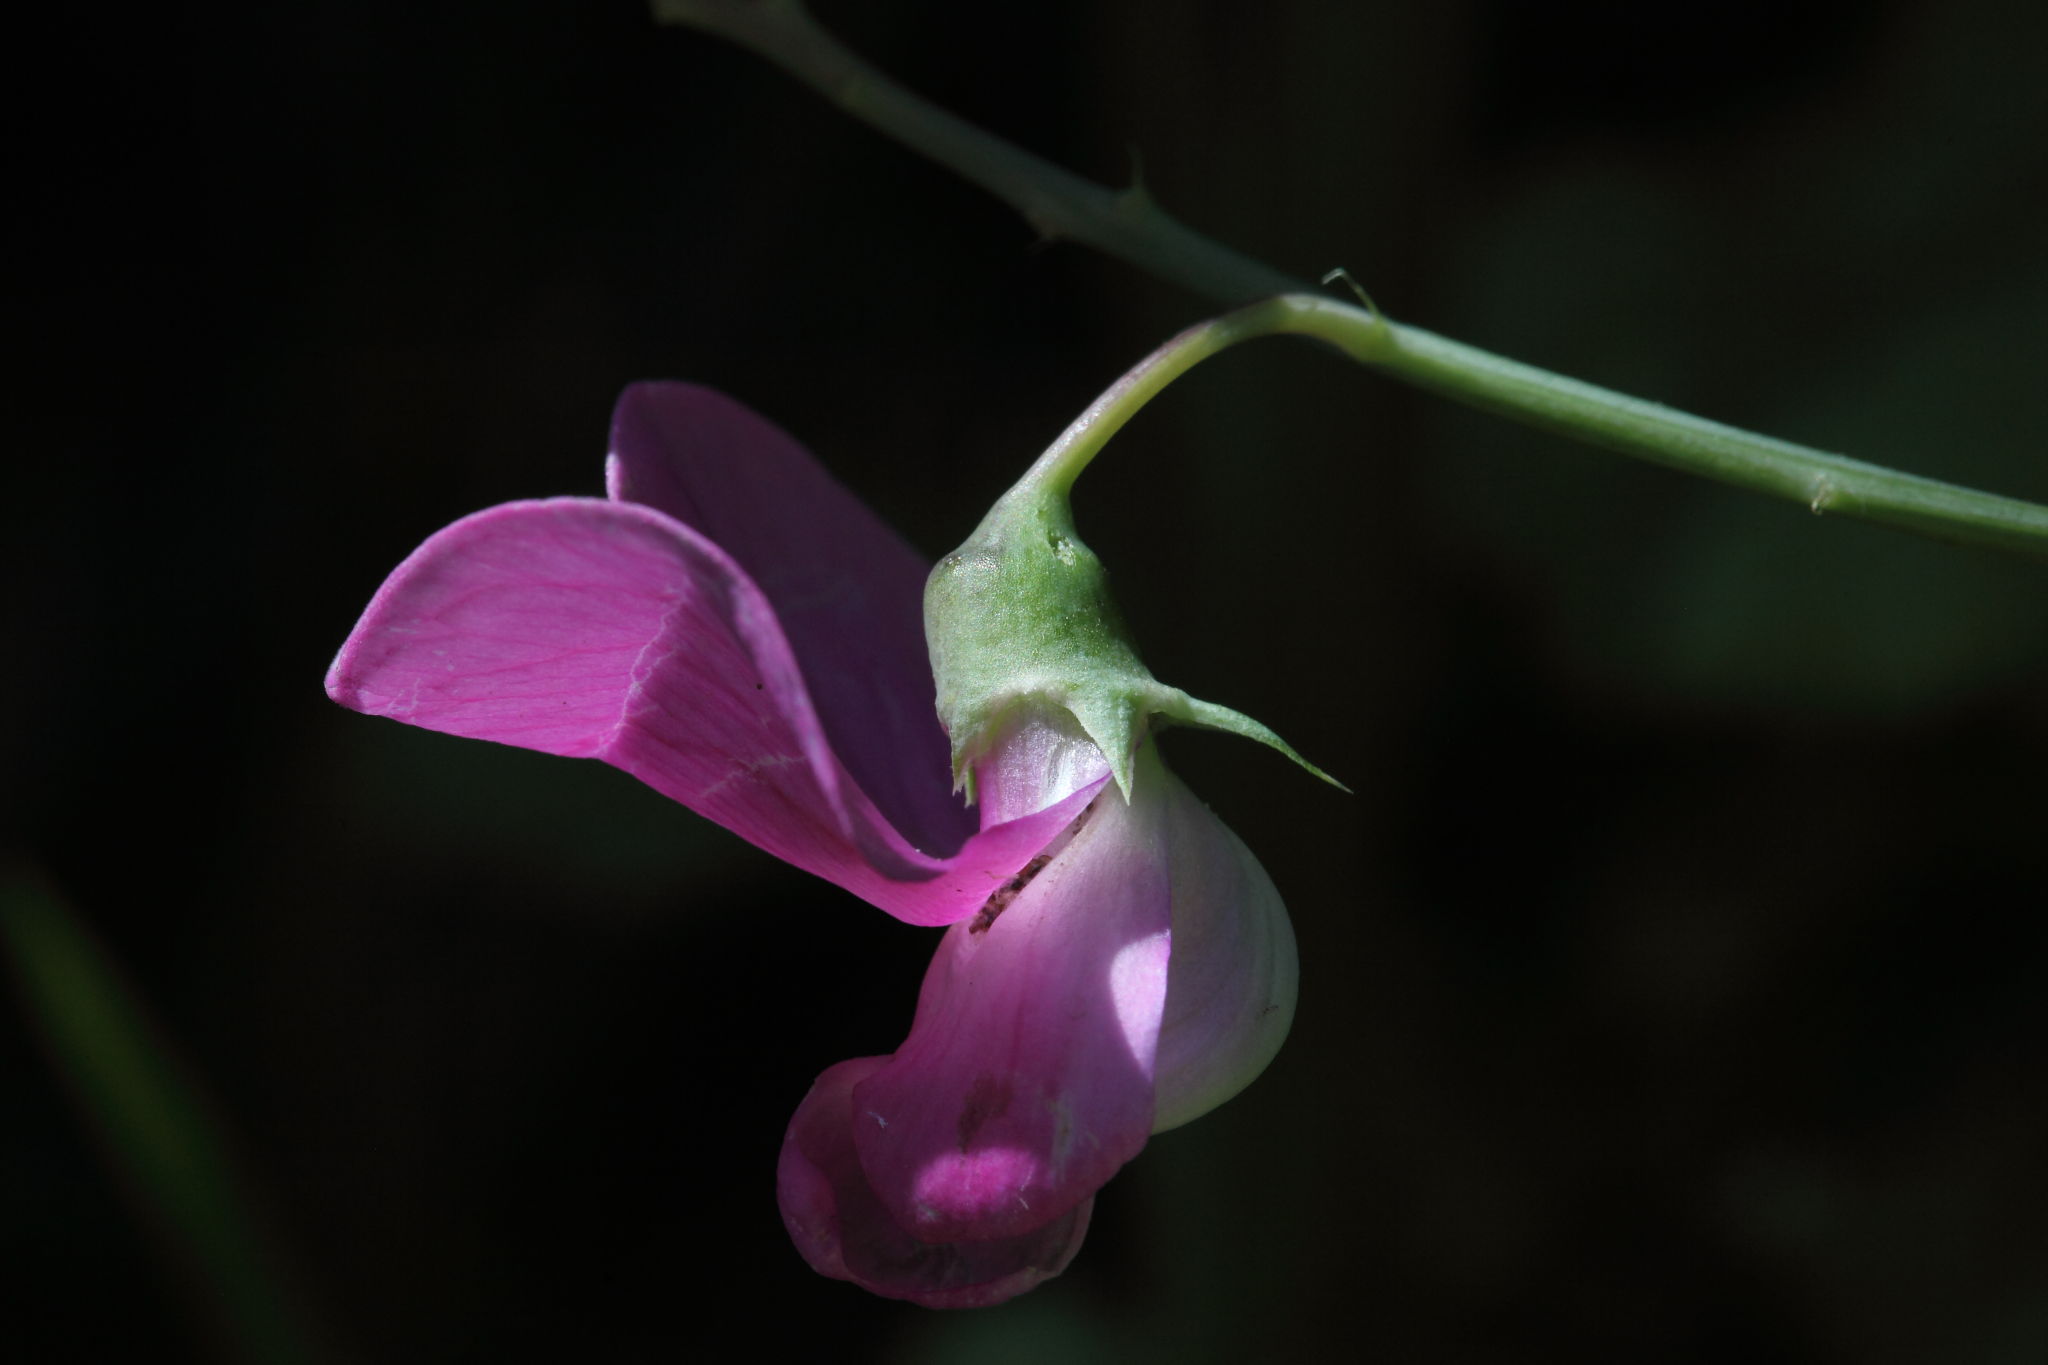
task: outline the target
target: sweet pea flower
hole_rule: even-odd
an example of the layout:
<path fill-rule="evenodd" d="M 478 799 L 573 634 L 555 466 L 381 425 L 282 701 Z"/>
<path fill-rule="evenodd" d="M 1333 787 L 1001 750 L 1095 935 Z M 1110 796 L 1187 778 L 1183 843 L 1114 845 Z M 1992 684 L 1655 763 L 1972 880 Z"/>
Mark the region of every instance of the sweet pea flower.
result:
<path fill-rule="evenodd" d="M 879 1293 L 942 1308 L 998 1303 L 1060 1272 L 1080 1246 L 1096 1191 L 1156 1133 L 1204 1113 L 1249 1083 L 1273 1056 L 1292 1021 L 1295 942 L 1278 895 L 1252 855 L 1160 762 L 1151 730 L 1160 718 L 1236 730 L 1277 744 L 1262 727 L 1152 682 L 1112 629 L 1072 628 L 1079 615 L 1108 610 L 1092 560 L 1063 521 L 1017 556 L 1018 515 L 996 517 L 932 577 L 930 621 L 923 620 L 928 565 L 781 430 L 727 397 L 682 383 L 639 383 L 625 391 L 614 414 L 604 497 L 511 502 L 464 518 L 428 539 L 381 586 L 333 664 L 326 689 L 342 705 L 429 729 L 610 763 L 764 849 L 915 925 L 949 926 L 927 974 L 908 1038 L 893 1056 L 853 1059 L 826 1070 L 799 1106 L 782 1147 L 777 1189 L 787 1229 L 812 1267 Z M 1079 552 L 1081 607 L 1049 597 L 1057 628 L 1017 616 L 1012 603 L 1068 576 Z"/>

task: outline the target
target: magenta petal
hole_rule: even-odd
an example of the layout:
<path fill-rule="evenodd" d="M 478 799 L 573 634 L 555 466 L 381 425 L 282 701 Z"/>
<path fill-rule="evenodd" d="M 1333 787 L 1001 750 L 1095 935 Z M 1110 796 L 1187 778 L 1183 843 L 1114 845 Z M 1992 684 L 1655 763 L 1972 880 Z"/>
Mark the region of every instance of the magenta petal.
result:
<path fill-rule="evenodd" d="M 868 1184 L 853 1143 L 854 1086 L 889 1060 L 870 1057 L 841 1062 L 821 1075 L 798 1109 L 788 1129 L 778 1167 L 778 1200 L 792 1240 L 810 1265 L 821 1274 L 851 1281 L 882 1296 L 906 1299 L 934 1308 L 980 1307 L 1002 1302 L 1061 1272 L 1079 1248 L 1088 1224 L 1093 1201 L 1085 1201 L 1020 1237 L 938 1244 L 916 1238 L 893 1220 Z"/>
<path fill-rule="evenodd" d="M 974 830 L 974 819 L 950 793 L 950 750 L 936 715 L 922 620 L 923 589 L 930 565 L 786 433 L 732 398 L 689 383 L 642 382 L 626 388 L 614 410 L 606 486 L 612 498 L 652 506 L 695 530 L 724 550 L 764 592 L 789 640 L 832 748 L 879 809 L 915 846 L 936 854 L 954 851 Z"/>
<path fill-rule="evenodd" d="M 946 924 L 967 916 L 1085 805 L 1092 787 L 1044 810 L 975 835 L 951 858 L 933 858 L 917 850 L 883 818 L 840 762 L 828 740 L 774 612 L 759 589 L 717 546 L 653 508 L 587 499 L 559 499 L 502 505 L 468 517 L 427 540 L 381 587 L 329 671 L 328 692 L 341 704 L 435 730 L 609 762 L 787 861 L 827 878 L 912 924 Z"/>
<path fill-rule="evenodd" d="M 1296 946 L 1286 910 L 1268 875 L 1248 848 L 1186 786 L 1167 774 L 1164 802 L 1173 894 L 1173 960 L 1157 1050 L 1154 1133 L 1191 1121 L 1235 1095 L 1259 1075 L 1284 1043 L 1294 1015 L 1298 978 Z"/>
<path fill-rule="evenodd" d="M 1076 1208 L 1142 1147 L 1152 1129 L 1155 1050 L 1166 991 L 1171 934 L 1165 839 L 1157 793 L 1164 774 L 1154 762 L 1131 805 L 1107 788 L 1071 841 L 987 928 L 957 924 L 948 932 L 927 974 L 910 1036 L 895 1056 L 855 1088 L 855 1138 L 868 1178 L 893 1217 L 923 1239 L 942 1242 L 1022 1235 Z"/>

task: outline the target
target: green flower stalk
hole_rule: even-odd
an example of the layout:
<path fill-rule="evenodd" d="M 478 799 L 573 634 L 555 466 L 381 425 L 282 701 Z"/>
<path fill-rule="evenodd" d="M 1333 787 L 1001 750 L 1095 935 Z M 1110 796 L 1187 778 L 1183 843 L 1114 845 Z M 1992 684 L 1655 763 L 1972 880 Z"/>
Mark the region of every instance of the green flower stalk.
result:
<path fill-rule="evenodd" d="M 954 782 L 975 799 L 975 769 L 999 739 L 1036 721 L 1059 727 L 1069 718 L 1107 761 L 1126 800 L 1133 794 L 1137 748 L 1155 719 L 1231 733 L 1269 745 L 1324 780 L 1340 786 L 1257 720 L 1159 682 L 1142 663 L 1109 591 L 1106 569 L 1075 529 L 1069 494 L 1078 475 L 1131 415 L 1193 364 L 1240 340 L 1268 333 L 1283 314 L 1262 304 L 1187 330 L 1149 357 L 1090 406 L 993 507 L 967 541 L 937 564 L 926 587 L 925 621 L 941 720 L 951 738 Z"/>

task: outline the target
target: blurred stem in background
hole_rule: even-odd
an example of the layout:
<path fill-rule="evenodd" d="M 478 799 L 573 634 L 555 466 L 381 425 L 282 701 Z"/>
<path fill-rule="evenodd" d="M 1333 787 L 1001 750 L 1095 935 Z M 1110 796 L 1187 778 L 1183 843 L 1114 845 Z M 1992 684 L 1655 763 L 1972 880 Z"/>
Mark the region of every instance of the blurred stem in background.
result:
<path fill-rule="evenodd" d="M 87 931 L 56 893 L 35 873 L 12 862 L 0 865 L 0 945 L 16 983 L 18 999 L 104 1156 L 160 1235 L 173 1260 L 206 1299 L 205 1316 L 235 1359 L 283 1365 L 319 1360 L 250 1216 L 223 1141 L 196 1088 L 187 1083 L 158 1029 Z"/>
<path fill-rule="evenodd" d="M 1386 318 L 1378 313 L 1304 295 L 1275 301 L 1282 315 L 1260 325 L 1257 333 L 1290 332 L 1324 339 L 1355 361 L 1465 404 L 1626 454 L 1808 506 L 1811 511 L 1870 521 L 1939 539 L 2048 557 L 2048 507 L 1906 473 L 1741 430 L 1530 366 Z M 1199 294 L 1232 305 L 1307 289 L 1305 283 L 1204 237 L 1161 210 L 1140 187 L 1121 192 L 1087 181 L 979 129 L 908 91 L 837 42 L 811 19 L 799 0 L 652 0 L 657 21 L 701 28 L 760 53 L 843 109 L 1013 205 L 1047 240 L 1070 239 L 1094 247 Z"/>

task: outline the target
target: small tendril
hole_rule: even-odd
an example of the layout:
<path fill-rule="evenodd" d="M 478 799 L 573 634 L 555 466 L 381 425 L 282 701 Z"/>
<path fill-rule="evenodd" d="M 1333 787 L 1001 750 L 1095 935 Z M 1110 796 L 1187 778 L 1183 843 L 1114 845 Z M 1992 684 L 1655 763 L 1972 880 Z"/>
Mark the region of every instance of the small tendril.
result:
<path fill-rule="evenodd" d="M 1357 299 L 1370 313 L 1382 330 L 1390 330 L 1390 324 L 1372 299 L 1346 268 L 1339 266 L 1325 273 L 1319 281 L 1325 285 L 1341 280 Z"/>

